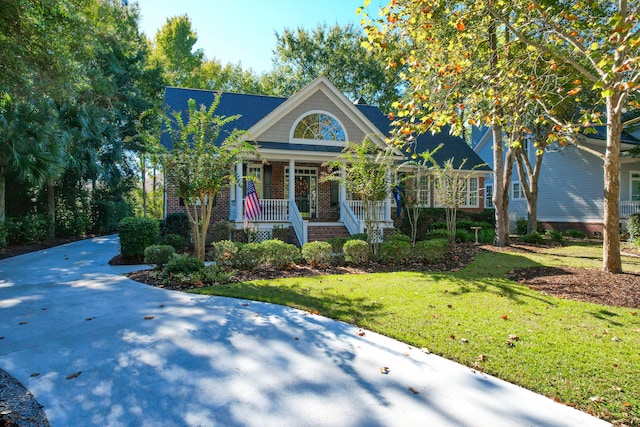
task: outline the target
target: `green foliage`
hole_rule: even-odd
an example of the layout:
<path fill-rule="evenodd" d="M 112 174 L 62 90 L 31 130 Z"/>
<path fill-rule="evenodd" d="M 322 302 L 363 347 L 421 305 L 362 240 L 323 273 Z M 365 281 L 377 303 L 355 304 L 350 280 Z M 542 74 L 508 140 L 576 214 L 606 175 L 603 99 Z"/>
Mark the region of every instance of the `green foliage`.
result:
<path fill-rule="evenodd" d="M 5 225 L 7 232 L 7 241 L 12 244 L 31 244 L 43 242 L 47 240 L 48 230 L 50 222 L 50 218 L 46 215 L 40 214 L 28 214 L 20 217 L 10 217 L 6 218 Z"/>
<path fill-rule="evenodd" d="M 289 226 L 285 225 L 281 226 L 279 225 L 275 225 L 272 230 L 272 238 L 280 240 L 284 242 L 287 242 L 289 238 Z"/>
<path fill-rule="evenodd" d="M 398 232 L 391 234 L 385 238 L 385 240 L 390 241 L 394 241 L 411 242 L 411 238 L 408 236 L 404 234 Z"/>
<path fill-rule="evenodd" d="M 169 274 L 189 274 L 199 272 L 205 268 L 204 263 L 197 258 L 186 254 L 174 254 L 164 266 L 164 271 Z"/>
<path fill-rule="evenodd" d="M 524 243 L 535 244 L 541 245 L 545 243 L 545 240 L 542 234 L 536 231 L 535 232 L 521 236 L 519 240 Z"/>
<path fill-rule="evenodd" d="M 383 242 L 380 246 L 378 257 L 381 261 L 389 263 L 407 262 L 413 255 L 413 249 L 410 242 L 400 238 Z"/>
<path fill-rule="evenodd" d="M 484 228 L 478 231 L 478 241 L 479 243 L 488 244 L 493 244 L 495 240 L 495 231 L 493 228 L 485 229 Z"/>
<path fill-rule="evenodd" d="M 450 240 L 451 238 L 451 233 L 446 229 L 434 229 L 430 231 L 425 235 L 425 240 L 438 239 L 446 239 Z"/>
<path fill-rule="evenodd" d="M 156 244 L 159 239 L 159 228 L 158 221 L 152 218 L 127 217 L 120 221 L 118 226 L 121 252 L 124 257 L 143 260 L 144 252 L 146 247 Z"/>
<path fill-rule="evenodd" d="M 97 232 L 103 234 L 111 233 L 118 230 L 119 222 L 124 218 L 129 217 L 133 214 L 133 210 L 131 206 L 127 201 L 96 200 L 92 205 L 93 228 Z"/>
<path fill-rule="evenodd" d="M 634 241 L 640 239 L 640 213 L 635 213 L 630 215 L 627 221 L 626 226 L 626 230 L 629 235 L 629 240 Z"/>
<path fill-rule="evenodd" d="M 176 252 L 181 252 L 185 249 L 186 243 L 185 238 L 178 234 L 174 234 L 165 234 L 160 236 L 160 243 L 163 245 L 169 245 L 174 248 Z"/>
<path fill-rule="evenodd" d="M 569 237 L 578 239 L 582 239 L 586 237 L 585 233 L 579 230 L 573 229 L 569 229 L 565 231 L 566 236 Z"/>
<path fill-rule="evenodd" d="M 266 240 L 260 243 L 262 247 L 262 258 L 263 262 L 270 264 L 279 268 L 290 266 L 300 259 L 300 250 L 295 245 L 286 243 L 276 239 L 269 240 Z"/>
<path fill-rule="evenodd" d="M 215 265 L 210 265 L 199 271 L 199 277 L 200 281 L 204 284 L 211 285 L 215 285 L 227 283 L 232 279 L 235 274 L 235 271 L 226 271 L 223 267 Z"/>
<path fill-rule="evenodd" d="M 351 24 L 342 26 L 336 25 L 329 27 L 325 24 L 320 24 L 314 29 L 307 30 L 301 27 L 294 30 L 286 27 L 282 33 L 276 33 L 277 38 L 274 53 L 274 70 L 266 76 L 276 95 L 290 96 L 300 90 L 320 75 L 325 75 L 344 93 L 353 101 L 361 97 L 372 105 L 379 105 L 385 112 L 390 106 L 391 102 L 397 99 L 400 89 L 397 76 L 399 70 L 388 66 L 385 60 L 369 52 L 361 44 L 366 40 L 360 28 Z"/>
<path fill-rule="evenodd" d="M 6 246 L 8 234 L 7 228 L 4 221 L 0 221 L 0 247 L 2 247 Z"/>
<path fill-rule="evenodd" d="M 444 239 L 440 238 L 441 239 L 434 239 L 417 242 L 414 248 L 414 256 L 418 259 L 426 263 L 435 263 L 442 262 L 450 246 L 450 242 L 448 238 Z"/>
<path fill-rule="evenodd" d="M 191 233 L 191 227 L 187 213 L 180 212 L 168 214 L 164 220 L 160 224 L 161 235 L 173 234 L 181 235 L 184 239 L 188 239 Z"/>
<path fill-rule="evenodd" d="M 176 252 L 173 246 L 167 245 L 152 245 L 144 248 L 144 260 L 145 264 L 153 264 L 160 268 L 162 268 L 171 258 Z"/>
<path fill-rule="evenodd" d="M 564 239 L 563 233 L 557 230 L 550 229 L 545 231 L 545 236 L 551 240 L 556 242 L 561 243 L 565 240 Z"/>
<path fill-rule="evenodd" d="M 363 264 L 371 259 L 371 250 L 367 242 L 360 240 L 350 240 L 345 243 L 343 247 L 343 251 L 345 256 L 345 261 L 355 264 Z"/>
<path fill-rule="evenodd" d="M 327 242 L 331 244 L 333 253 L 340 254 L 338 253 L 343 253 L 343 248 L 345 243 L 350 240 L 360 240 L 367 241 L 367 234 L 353 234 L 355 235 L 335 237 L 328 239 Z"/>
<path fill-rule="evenodd" d="M 302 258 L 313 267 L 323 267 L 329 265 L 332 259 L 332 246 L 330 243 L 321 241 L 307 242 L 302 248 L 301 253 Z"/>
<path fill-rule="evenodd" d="M 221 220 L 213 223 L 211 227 L 210 233 L 212 241 L 215 242 L 221 241 L 228 240 L 233 230 L 233 224 L 229 221 L 225 220 Z M 188 217 L 187 219 L 187 225 L 188 223 Z"/>
<path fill-rule="evenodd" d="M 235 261 L 234 266 L 240 269 L 247 270 L 252 270 L 259 266 L 262 263 L 264 247 L 259 243 L 253 242 L 251 243 L 235 243 L 238 247 L 238 252 Z"/>
<path fill-rule="evenodd" d="M 459 242 L 471 242 L 475 241 L 475 234 L 471 231 L 463 229 L 458 229 L 460 230 L 456 230 L 456 238 L 455 240 Z"/>
<path fill-rule="evenodd" d="M 516 233 L 520 235 L 524 235 L 527 234 L 528 228 L 528 222 L 526 218 L 518 218 L 516 222 Z"/>
<path fill-rule="evenodd" d="M 92 222 L 90 212 L 80 203 L 69 204 L 67 200 L 59 199 L 56 202 L 56 223 L 55 230 L 56 236 L 65 237 L 85 235 L 91 228 Z"/>
<path fill-rule="evenodd" d="M 238 254 L 238 247 L 233 241 L 227 240 L 222 240 L 211 243 L 211 250 L 209 251 L 209 255 L 214 262 L 218 265 L 225 266 L 229 266 L 233 265 Z"/>

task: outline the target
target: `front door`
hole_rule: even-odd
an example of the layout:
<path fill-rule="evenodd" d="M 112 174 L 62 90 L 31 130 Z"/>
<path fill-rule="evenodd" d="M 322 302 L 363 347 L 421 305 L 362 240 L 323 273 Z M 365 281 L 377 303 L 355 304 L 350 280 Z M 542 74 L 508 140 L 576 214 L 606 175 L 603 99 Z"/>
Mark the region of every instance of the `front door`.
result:
<path fill-rule="evenodd" d="M 294 178 L 294 199 L 302 217 L 305 218 L 317 218 L 317 196 L 318 184 L 317 169 L 307 168 L 296 168 Z M 285 197 L 288 198 L 288 167 L 285 171 Z"/>

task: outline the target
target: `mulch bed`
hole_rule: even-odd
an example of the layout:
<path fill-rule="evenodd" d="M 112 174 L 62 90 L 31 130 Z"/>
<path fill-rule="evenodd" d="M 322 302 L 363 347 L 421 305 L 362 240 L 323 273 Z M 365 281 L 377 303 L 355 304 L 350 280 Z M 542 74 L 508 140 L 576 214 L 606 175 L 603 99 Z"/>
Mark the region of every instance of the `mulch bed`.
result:
<path fill-rule="evenodd" d="M 0 248 L 0 259 L 4 259 L 36 251 L 50 248 L 68 243 L 93 237 L 96 237 L 93 235 L 88 236 L 82 236 L 66 238 L 56 238 L 42 243 L 27 245 L 9 245 Z"/>

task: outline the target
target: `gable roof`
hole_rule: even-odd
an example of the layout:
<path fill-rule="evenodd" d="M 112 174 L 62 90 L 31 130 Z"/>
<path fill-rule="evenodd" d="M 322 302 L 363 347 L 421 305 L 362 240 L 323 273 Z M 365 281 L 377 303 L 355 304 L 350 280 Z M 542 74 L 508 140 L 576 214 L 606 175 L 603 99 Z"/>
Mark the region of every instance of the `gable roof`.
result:
<path fill-rule="evenodd" d="M 233 129 L 247 130 L 256 135 L 255 139 L 263 149 L 268 149 L 340 153 L 343 147 L 318 144 L 300 144 L 260 140 L 261 129 L 287 112 L 290 108 L 288 101 L 294 106 L 298 100 L 303 99 L 316 89 L 324 91 L 343 111 L 347 111 L 354 120 L 359 123 L 365 133 L 374 135 L 378 143 L 384 143 L 384 139 L 390 135 L 391 121 L 378 107 L 352 103 L 323 76 L 322 76 L 290 98 L 222 92 L 215 114 L 223 116 L 241 115 L 238 119 L 226 125 L 215 142 L 219 145 Z M 412 152 L 400 151 L 408 160 L 414 152 L 433 151 L 441 142 L 445 145 L 434 155 L 434 159 L 440 164 L 453 157 L 457 168 L 463 159 L 467 159 L 464 169 L 491 170 L 462 138 L 451 136 L 448 128 L 443 128 L 442 132 L 434 135 L 429 133 L 419 136 Z M 165 107 L 168 113 L 181 112 L 186 121 L 186 112 L 189 99 L 194 99 L 198 106 L 211 104 L 217 92 L 208 90 L 167 87 L 165 91 Z M 171 138 L 167 131 L 161 134 L 161 144 L 169 150 L 173 146 Z"/>

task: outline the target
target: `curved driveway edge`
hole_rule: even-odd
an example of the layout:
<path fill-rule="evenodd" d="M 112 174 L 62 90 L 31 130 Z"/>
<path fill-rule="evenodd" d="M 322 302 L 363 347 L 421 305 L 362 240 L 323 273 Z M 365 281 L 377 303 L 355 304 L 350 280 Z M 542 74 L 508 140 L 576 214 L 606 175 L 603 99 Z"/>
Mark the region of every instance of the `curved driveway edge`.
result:
<path fill-rule="evenodd" d="M 126 279 L 107 263 L 118 251 L 117 236 L 108 236 L 69 244 L 0 261 L 0 363 L 0 367 L 24 384 L 44 407 L 51 426 L 69 426 L 393 426 L 604 426 L 608 423 L 534 393 L 380 335 L 339 322 L 286 307 L 250 301 L 195 295 L 155 288 Z"/>

